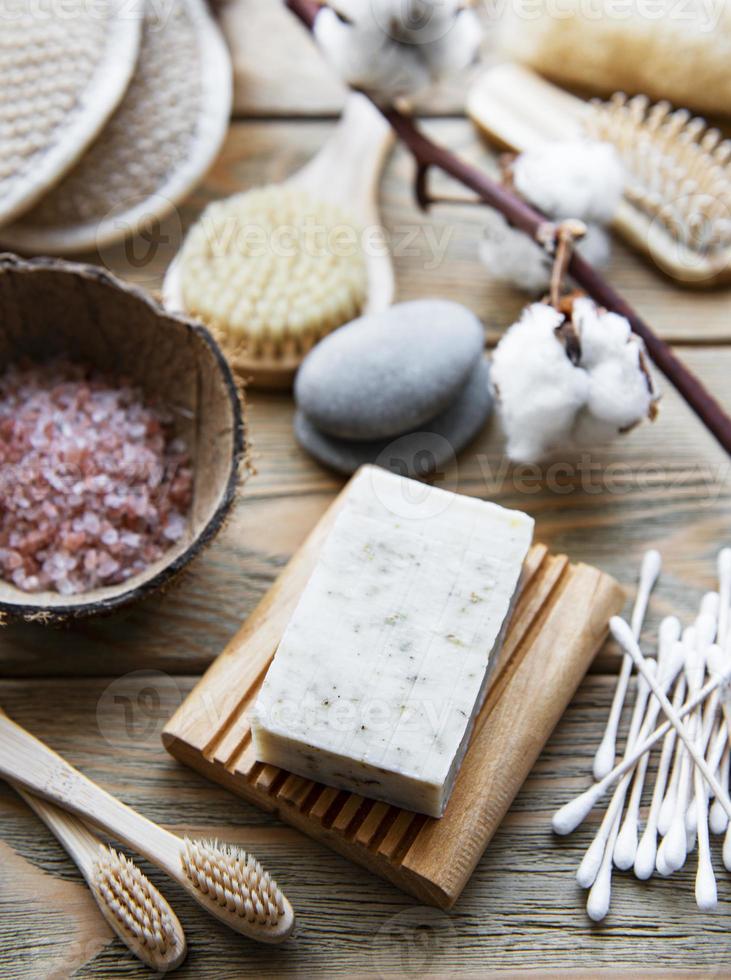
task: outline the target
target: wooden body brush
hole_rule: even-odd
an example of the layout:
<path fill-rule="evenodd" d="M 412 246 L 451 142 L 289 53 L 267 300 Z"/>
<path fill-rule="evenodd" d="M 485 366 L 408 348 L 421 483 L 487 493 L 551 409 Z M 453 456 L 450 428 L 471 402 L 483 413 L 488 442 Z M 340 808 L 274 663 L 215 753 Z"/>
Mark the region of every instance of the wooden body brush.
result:
<path fill-rule="evenodd" d="M 650 257 L 663 272 L 681 284 L 703 288 L 731 280 L 731 141 L 723 140 L 720 132 L 682 108 L 673 112 L 668 102 L 651 103 L 643 95 L 629 98 L 619 92 L 606 102 L 585 102 L 547 82 L 528 69 L 514 64 L 503 64 L 484 72 L 469 94 L 466 111 L 485 136 L 503 148 L 521 152 L 548 140 L 568 140 L 586 137 L 614 144 L 628 173 L 625 193 L 612 225 L 633 246 Z"/>
<path fill-rule="evenodd" d="M 394 138 L 392 128 L 364 95 L 351 93 L 335 131 L 313 159 L 283 183 L 255 189 L 212 204 L 191 231 L 180 252 L 169 268 L 162 288 L 165 308 L 200 317 L 213 332 L 237 372 L 257 387 L 289 388 L 303 356 L 324 335 L 359 315 L 383 311 L 393 302 L 394 272 L 387 244 L 382 240 L 377 201 L 380 174 Z M 201 301 L 191 305 L 189 298 L 193 286 Z"/>
<path fill-rule="evenodd" d="M 279 943 L 288 937 L 294 927 L 294 913 L 289 903 L 269 874 L 248 854 L 236 846 L 180 838 L 151 822 L 104 791 L 46 746 L 3 714 L 0 718 L 0 775 L 53 802 L 84 820 L 88 820 L 148 859 L 181 885 L 204 909 L 234 930 L 260 942 Z"/>
<path fill-rule="evenodd" d="M 13 783 L 17 792 L 53 833 L 77 865 L 88 885 L 105 919 L 114 932 L 143 963 L 159 972 L 169 972 L 178 967 L 185 959 L 187 948 L 184 932 L 175 914 L 165 899 L 135 864 L 103 843 L 82 821 L 51 804 L 32 795 Z"/>

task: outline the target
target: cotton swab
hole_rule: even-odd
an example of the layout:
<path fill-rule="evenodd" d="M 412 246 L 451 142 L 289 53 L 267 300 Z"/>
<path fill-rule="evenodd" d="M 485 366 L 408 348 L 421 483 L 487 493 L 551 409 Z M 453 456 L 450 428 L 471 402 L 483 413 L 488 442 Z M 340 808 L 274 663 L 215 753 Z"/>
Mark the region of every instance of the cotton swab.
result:
<path fill-rule="evenodd" d="M 634 864 L 638 843 L 638 831 L 639 813 L 644 785 L 650 754 L 646 753 L 639 762 L 635 771 L 630 798 L 615 847 L 614 856 L 614 864 L 621 870 L 627 870 Z M 680 623 L 676 617 L 667 617 L 660 623 L 658 648 L 657 675 L 659 681 L 665 691 L 669 690 L 682 666 L 684 657 L 684 648 L 678 642 L 681 629 Z M 648 735 L 654 724 L 660 709 L 659 701 L 652 698 L 646 708 L 646 715 L 642 727 L 642 732 Z M 628 749 L 630 744 L 628 737 Z"/>
<path fill-rule="evenodd" d="M 621 762 L 605 777 L 565 804 L 553 815 L 552 824 L 554 832 L 560 835 L 569 834 L 581 824 L 591 810 L 601 799 L 609 788 L 627 772 L 634 768 L 645 753 L 649 750 L 673 728 L 675 722 L 667 719 L 634 750 L 630 758 Z M 722 684 L 731 682 L 731 667 L 724 674 L 709 680 L 695 698 L 690 699 L 678 709 L 674 716 L 676 720 L 682 719 L 707 697 L 710 693 Z"/>
<path fill-rule="evenodd" d="M 616 749 L 616 737 L 632 669 L 632 659 L 626 655 L 622 659 L 620 671 L 603 737 L 596 751 L 593 767 L 595 779 L 600 780 L 610 772 L 615 763 Z M 650 596 L 659 575 L 661 567 L 661 556 L 657 550 L 651 549 L 645 553 L 641 567 L 637 593 L 631 619 L 631 625 L 635 637 L 639 639 Z"/>
<path fill-rule="evenodd" d="M 718 666 L 714 668 L 718 673 L 723 668 L 719 665 L 723 662 L 731 662 L 731 652 L 728 648 L 730 639 L 729 630 L 731 611 L 731 548 L 726 547 L 719 552 L 717 559 L 717 568 L 719 584 L 718 621 L 716 659 Z M 710 740 L 710 734 L 716 721 L 719 700 L 718 691 L 711 696 L 704 712 L 704 733 L 707 745 Z M 715 833 L 724 833 L 728 823 L 726 816 L 719 804 L 714 800 L 709 816 L 710 829 Z M 725 752 L 717 762 L 714 771 L 718 772 L 720 781 L 725 788 L 729 786 L 729 753 Z M 722 730 L 725 722 L 721 720 L 717 725 L 717 730 Z"/>
<path fill-rule="evenodd" d="M 619 832 L 621 813 L 618 812 L 612 825 L 601 863 L 597 874 L 588 896 L 586 909 L 589 916 L 593 921 L 600 921 L 608 914 L 611 898 L 611 882 L 613 854 Z"/>
<path fill-rule="evenodd" d="M 701 735 L 699 747 L 704 754 L 708 751 L 707 757 L 711 769 L 721 779 L 719 769 L 723 753 L 723 743 L 718 747 L 718 739 L 712 739 L 718 711 L 719 688 L 709 696 L 702 714 Z M 720 647 L 716 644 L 711 644 L 706 651 L 708 671 L 710 675 L 722 673 L 725 665 L 725 657 Z M 694 798 L 688 811 L 687 824 L 689 830 L 693 831 L 696 827 L 695 820 L 698 812 Z M 703 787 L 708 801 L 710 794 L 704 783 Z M 725 815 L 721 809 L 724 819 Z"/>
<path fill-rule="evenodd" d="M 619 781 L 595 838 L 584 856 L 577 872 L 577 880 L 581 887 L 588 888 L 592 886 L 603 863 L 605 851 L 610 837 L 616 841 L 617 834 L 613 832 L 616 823 L 618 832 L 624 803 L 631 776 L 630 772 Z M 625 759 L 631 753 L 639 733 L 651 689 L 641 676 L 638 681 L 635 703 L 631 717 L 625 752 Z M 648 668 L 654 672 L 655 666 L 653 661 Z M 610 863 L 609 877 L 611 877 L 611 861 Z"/>
<path fill-rule="evenodd" d="M 673 814 L 679 773 L 678 754 L 677 750 L 678 740 L 676 731 L 671 725 L 667 738 L 670 742 L 668 761 L 668 773 L 666 777 L 664 790 L 658 806 L 657 827 L 660 836 L 664 836 L 668 831 Z M 681 674 L 678 679 L 676 691 L 682 705 L 687 692 L 687 686 L 685 675 Z"/>
<path fill-rule="evenodd" d="M 680 869 L 685 862 L 688 851 L 688 843 L 686 823 L 686 813 L 693 783 L 693 767 L 691 757 L 684 751 L 680 760 L 680 774 L 676 791 L 673 816 L 667 833 L 661 841 L 657 854 L 657 865 L 662 874 L 667 869 L 671 872 Z M 702 651 L 702 640 L 695 645 L 686 649 L 685 673 L 690 695 L 694 697 L 701 688 L 705 671 L 705 657 Z M 698 719 L 695 711 L 689 718 L 688 726 L 692 737 L 698 738 Z"/>
<path fill-rule="evenodd" d="M 621 617 L 613 616 L 610 621 L 610 630 L 617 641 L 632 658 L 639 672 L 644 676 L 653 692 L 660 702 L 670 722 L 676 729 L 678 735 L 713 791 L 729 817 L 731 818 L 731 801 L 708 766 L 704 758 L 698 753 L 688 729 L 658 684 L 652 672 L 647 669 L 647 662 L 631 632 L 629 625 Z"/>
<path fill-rule="evenodd" d="M 684 758 L 685 754 L 682 742 L 676 738 L 675 750 L 670 777 L 668 783 L 665 797 L 661 805 L 658 821 L 658 829 L 661 836 L 666 836 L 670 828 L 677 804 L 680 779 L 684 770 Z M 683 632 L 683 643 L 688 650 L 694 649 L 696 644 L 696 637 L 695 626 L 689 626 Z"/>
<path fill-rule="evenodd" d="M 705 674 L 707 656 L 716 635 L 719 604 L 719 593 L 711 592 L 703 596 L 700 613 L 695 622 L 695 642 L 698 658 L 694 668 L 695 683 L 691 690 L 693 695 L 701 688 Z M 704 710 L 699 706 L 693 714 L 690 725 L 696 735 L 696 747 L 705 756 L 713 720 L 712 714 L 715 710 L 713 700 L 717 694 L 717 690 L 707 699 Z M 686 758 L 685 773 L 689 800 L 684 816 L 688 839 L 695 839 L 698 810 L 695 801 L 695 789 L 694 770 L 690 760 Z M 686 800 L 678 798 L 677 805 L 683 804 Z M 711 713 L 710 720 L 705 713 Z M 705 792 L 707 787 L 701 782 Z M 693 848 L 688 847 L 687 854 Z"/>
<path fill-rule="evenodd" d="M 696 767 L 694 771 L 695 793 L 695 799 L 697 811 L 697 823 L 698 859 L 695 887 L 695 894 L 698 907 L 702 910 L 707 911 L 716 907 L 718 900 L 716 882 L 711 859 L 708 822 L 708 798 L 700 771 Z"/>
<path fill-rule="evenodd" d="M 722 855 L 723 864 L 727 871 L 731 871 L 731 820 L 730 820 L 724 840 Z"/>
<path fill-rule="evenodd" d="M 700 772 L 696 767 L 694 774 L 696 826 L 698 846 L 698 859 L 695 886 L 696 903 L 701 910 L 709 911 L 715 908 L 718 902 L 716 881 L 710 852 L 709 829 L 708 794 Z M 706 750 L 712 727 L 712 722 L 715 711 L 715 705 L 711 710 L 711 724 L 708 726 L 707 719 L 700 712 L 696 717 L 696 728 L 699 733 L 698 748 L 702 755 Z M 720 597 L 717 615 L 719 641 L 723 642 L 725 635 L 725 627 L 720 618 Z M 714 646 L 710 643 L 702 655 L 705 659 Z M 701 687 L 705 666 L 705 660 L 697 686 Z M 718 771 L 717 766 L 712 764 L 710 768 L 714 773 Z M 715 647 L 720 652 L 721 647 Z"/>
<path fill-rule="evenodd" d="M 729 824 L 728 819 L 721 805 L 714 799 L 710 808 L 709 819 L 709 826 L 711 831 L 716 835 L 724 834 Z M 727 741 L 725 737 L 725 732 L 721 730 L 720 735 L 723 742 L 724 742 L 722 752 L 720 753 L 721 761 L 718 765 L 719 780 L 724 788 L 729 789 L 729 769 L 730 755 Z"/>
<path fill-rule="evenodd" d="M 634 870 L 636 877 L 643 881 L 650 878 L 655 868 L 657 845 L 658 817 L 666 786 L 677 735 L 672 725 L 664 738 L 656 775 L 656 779 L 645 828 L 636 852 Z M 681 675 L 676 684 L 672 703 L 676 710 L 680 710 L 685 692 L 685 678 Z M 682 645 L 678 643 L 679 650 L 684 651 Z"/>

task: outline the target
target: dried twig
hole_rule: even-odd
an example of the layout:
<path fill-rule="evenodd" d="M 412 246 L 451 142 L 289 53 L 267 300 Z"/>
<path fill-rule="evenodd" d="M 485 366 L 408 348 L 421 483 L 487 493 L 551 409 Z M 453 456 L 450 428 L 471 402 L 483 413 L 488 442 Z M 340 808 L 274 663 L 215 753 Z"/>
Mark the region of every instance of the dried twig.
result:
<path fill-rule="evenodd" d="M 426 180 L 429 169 L 433 167 L 440 169 L 475 192 L 483 202 L 500 211 L 511 224 L 531 237 L 552 253 L 555 247 L 555 227 L 540 213 L 481 171 L 430 139 L 418 128 L 410 116 L 391 106 L 381 106 L 376 103 L 402 142 L 409 148 L 417 164 L 418 198 L 423 205 L 427 205 Z M 567 271 L 596 303 L 627 318 L 634 332 L 642 338 L 652 360 L 673 385 L 727 452 L 731 455 L 731 419 L 700 381 L 675 354 L 667 343 L 661 340 L 612 286 L 588 263 L 574 251 Z M 318 12 L 323 4 L 314 0 L 284 0 L 289 9 L 311 30 Z M 554 235 L 547 234 L 553 228 Z"/>

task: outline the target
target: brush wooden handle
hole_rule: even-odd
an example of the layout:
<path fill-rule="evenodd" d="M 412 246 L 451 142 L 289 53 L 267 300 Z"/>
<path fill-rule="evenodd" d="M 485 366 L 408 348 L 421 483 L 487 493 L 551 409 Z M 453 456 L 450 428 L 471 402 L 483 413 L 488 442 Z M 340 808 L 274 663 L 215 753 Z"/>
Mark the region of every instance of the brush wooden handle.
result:
<path fill-rule="evenodd" d="M 178 881 L 185 881 L 180 862 L 181 843 L 177 837 L 143 817 L 103 790 L 7 716 L 1 715 L 0 720 L 0 774 L 10 781 L 19 783 L 29 791 L 55 803 L 79 817 L 102 828 L 115 838 L 155 863 Z M 77 843 L 80 847 L 83 836 L 80 832 Z"/>
<path fill-rule="evenodd" d="M 168 903 L 149 881 L 143 880 L 148 890 L 146 895 L 140 896 L 139 891 L 126 888 L 128 903 L 110 902 L 101 886 L 102 878 L 99 869 L 99 860 L 106 861 L 107 870 L 111 867 L 110 857 L 120 860 L 79 818 L 21 788 L 17 783 L 12 783 L 14 789 L 56 837 L 80 870 L 103 917 L 113 932 L 142 963 L 159 973 L 175 970 L 186 957 L 187 945 L 182 927 Z M 135 928 L 134 909 L 148 911 L 153 906 L 167 923 L 172 932 L 165 935 L 165 943 L 150 942 L 148 937 Z M 142 875 L 134 865 L 129 864 L 137 873 Z"/>
<path fill-rule="evenodd" d="M 381 222 L 378 206 L 378 193 L 381 175 L 386 158 L 394 143 L 395 135 L 389 123 L 366 96 L 358 92 L 351 92 L 347 98 L 344 110 L 335 130 L 313 159 L 287 180 L 286 184 L 306 189 L 315 197 L 339 205 L 359 222 L 362 230 L 380 228 Z M 378 313 L 388 308 L 394 300 L 395 280 L 392 259 L 385 241 L 380 246 L 375 238 L 365 253 L 368 275 L 368 294 L 362 313 Z"/>
<path fill-rule="evenodd" d="M 306 188 L 330 201 L 336 201 L 344 206 L 377 219 L 376 202 L 380 177 L 386 157 L 393 145 L 395 138 L 392 128 L 367 97 L 359 92 L 351 92 L 347 97 L 342 115 L 335 129 L 317 154 L 287 181 Z"/>
<path fill-rule="evenodd" d="M 87 883 L 91 883 L 94 865 L 98 857 L 102 841 L 77 817 L 72 815 L 22 788 L 18 783 L 12 781 L 13 788 L 46 826 L 50 829 L 82 873 Z"/>

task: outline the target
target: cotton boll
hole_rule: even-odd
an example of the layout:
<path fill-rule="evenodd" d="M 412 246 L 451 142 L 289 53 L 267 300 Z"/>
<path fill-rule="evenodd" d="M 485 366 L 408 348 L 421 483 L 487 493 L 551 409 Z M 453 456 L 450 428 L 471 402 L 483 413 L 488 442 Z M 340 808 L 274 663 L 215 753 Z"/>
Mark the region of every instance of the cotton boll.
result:
<path fill-rule="evenodd" d="M 459 73 L 475 61 L 482 36 L 482 29 L 479 19 L 472 9 L 466 8 L 458 11 L 448 28 L 440 37 L 427 44 L 424 53 L 432 78 L 436 79 Z"/>
<path fill-rule="evenodd" d="M 531 294 L 540 294 L 546 291 L 549 284 L 553 259 L 544 249 L 524 233 L 510 226 L 502 215 L 498 212 L 491 210 L 487 214 L 487 222 L 479 249 L 480 258 L 492 278 L 499 281 L 508 282 Z"/>
<path fill-rule="evenodd" d="M 462 0 L 366 0 L 375 22 L 384 34 L 403 44 L 414 45 L 425 45 L 440 40 L 450 31 L 461 12 L 464 5 Z M 363 0 L 347 0 L 350 10 L 355 14 L 356 8 L 363 9 Z"/>
<path fill-rule="evenodd" d="M 625 176 L 622 164 L 615 148 L 611 144 L 590 140 L 549 141 L 521 154 L 513 163 L 513 180 L 516 189 L 522 197 L 553 219 L 577 218 L 588 223 L 607 224 L 612 218 L 619 204 L 624 188 Z"/>
<path fill-rule="evenodd" d="M 583 298 L 574 302 L 572 321 L 580 352 L 578 363 L 572 363 L 555 329 L 565 322 L 564 316 L 546 304 L 534 304 L 525 310 L 519 322 L 510 328 L 495 350 L 491 375 L 511 458 L 523 462 L 532 462 L 548 456 L 554 451 L 597 446 L 627 431 L 644 418 L 653 417 L 656 395 L 645 361 L 642 341 L 632 333 L 627 319 L 600 309 L 589 299 Z"/>
<path fill-rule="evenodd" d="M 462 9 L 456 0 L 338 0 L 336 10 L 325 7 L 316 16 L 314 34 L 325 55 L 338 73 L 349 85 L 366 91 L 378 101 L 389 102 L 398 97 L 412 95 L 442 76 L 459 71 L 472 61 L 476 53 L 481 33 L 478 19 L 470 9 Z"/>
<path fill-rule="evenodd" d="M 575 301 L 573 319 L 580 334 L 582 351 L 581 365 L 588 373 L 590 381 L 586 408 L 591 416 L 605 421 L 617 431 L 628 429 L 650 414 L 655 397 L 653 385 L 643 359 L 643 346 L 641 340 L 632 334 L 629 323 L 623 316 L 597 309 L 593 301 L 583 298 Z"/>
<path fill-rule="evenodd" d="M 611 243 L 609 235 L 600 225 L 589 224 L 585 235 L 578 243 L 575 249 L 587 262 L 596 268 L 603 268 L 608 265 L 611 257 Z"/>
<path fill-rule="evenodd" d="M 579 297 L 573 303 L 572 319 L 582 337 L 582 365 L 589 370 L 600 364 L 605 358 L 615 356 L 617 352 L 623 350 L 633 337 L 630 325 L 626 318 L 612 312 L 600 310 L 592 300 L 586 297 Z"/>
<path fill-rule="evenodd" d="M 480 244 L 479 251 L 480 257 L 493 279 L 510 283 L 534 296 L 545 293 L 549 286 L 553 261 L 553 257 L 527 235 L 511 226 L 500 213 L 490 209 L 487 213 L 487 221 L 484 238 Z M 587 227 L 587 233 L 579 243 L 576 249 L 588 262 L 597 268 L 605 267 L 610 259 L 611 249 L 609 238 L 602 228 L 593 225 Z"/>
<path fill-rule="evenodd" d="M 555 331 L 565 318 L 547 304 L 537 303 L 525 308 L 520 320 L 509 329 L 494 352 L 491 368 L 491 380 L 499 407 L 501 421 L 508 440 L 507 452 L 515 461 L 532 462 L 541 459 L 547 451 L 563 443 L 587 397 L 588 379 L 585 373 L 575 369 Z"/>
<path fill-rule="evenodd" d="M 426 87 L 430 82 L 431 78 L 427 65 L 416 57 L 406 56 L 400 45 L 387 36 L 374 24 L 367 25 L 343 22 L 330 8 L 323 8 L 317 15 L 314 28 L 315 37 L 328 60 L 339 76 L 351 86 L 366 91 L 379 101 L 388 101 L 400 95 L 407 95 Z"/>

